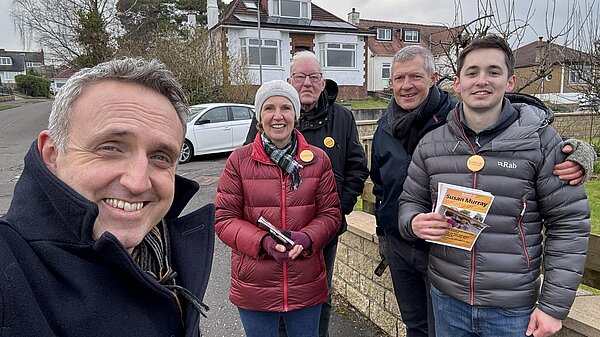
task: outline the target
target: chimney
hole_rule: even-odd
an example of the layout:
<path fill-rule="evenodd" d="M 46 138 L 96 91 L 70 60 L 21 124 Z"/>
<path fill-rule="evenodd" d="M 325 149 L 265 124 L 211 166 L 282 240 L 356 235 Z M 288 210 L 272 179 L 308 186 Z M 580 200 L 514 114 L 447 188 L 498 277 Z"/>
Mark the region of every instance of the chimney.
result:
<path fill-rule="evenodd" d="M 207 0 L 207 28 L 210 29 L 216 26 L 218 22 L 219 18 L 219 12 L 217 4 L 217 0 Z"/>
<path fill-rule="evenodd" d="M 535 45 L 539 48 L 543 47 L 544 45 L 543 36 L 539 36 L 538 38 L 537 45 Z"/>
<path fill-rule="evenodd" d="M 196 13 L 192 11 L 189 11 L 187 14 L 187 24 L 190 26 L 195 27 L 197 23 L 196 18 Z"/>
<path fill-rule="evenodd" d="M 355 8 L 352 8 L 352 12 L 350 13 L 348 13 L 348 22 L 356 26 L 358 26 L 360 21 L 360 13 L 358 12 L 356 12 Z"/>

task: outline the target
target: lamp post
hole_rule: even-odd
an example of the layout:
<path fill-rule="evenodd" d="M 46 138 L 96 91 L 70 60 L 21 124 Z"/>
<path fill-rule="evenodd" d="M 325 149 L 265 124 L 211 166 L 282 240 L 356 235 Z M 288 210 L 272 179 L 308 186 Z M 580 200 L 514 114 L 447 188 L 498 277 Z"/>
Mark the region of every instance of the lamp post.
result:
<path fill-rule="evenodd" d="M 262 51 L 261 26 L 260 5 L 261 0 L 257 0 L 257 16 L 258 26 L 257 24 L 258 30 L 258 38 L 259 42 L 258 49 L 259 69 L 259 85 L 262 85 L 263 81 L 262 74 Z"/>

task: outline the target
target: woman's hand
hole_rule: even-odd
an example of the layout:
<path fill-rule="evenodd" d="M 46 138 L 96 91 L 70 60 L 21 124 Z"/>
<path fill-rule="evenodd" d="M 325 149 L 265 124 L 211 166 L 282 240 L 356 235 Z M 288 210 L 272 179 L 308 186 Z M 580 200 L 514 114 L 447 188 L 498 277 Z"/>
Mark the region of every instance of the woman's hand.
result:
<path fill-rule="evenodd" d="M 277 262 L 281 264 L 289 257 L 291 257 L 291 252 L 293 251 L 288 252 L 286 247 L 282 244 L 277 243 L 270 235 L 266 235 L 261 242 L 262 247 L 266 251 L 268 255 L 272 256 Z M 298 246 L 294 247 L 295 248 Z"/>
<path fill-rule="evenodd" d="M 307 250 L 311 247 L 312 243 L 309 236 L 302 232 L 295 231 L 291 231 L 291 239 L 294 241 L 295 245 L 290 251 L 289 258 L 293 259 L 297 258 L 302 252 L 302 251 Z"/>
<path fill-rule="evenodd" d="M 261 244 L 264 250 L 280 264 L 288 258 L 295 259 L 305 250 L 309 249 L 311 247 L 312 243 L 308 235 L 304 233 L 295 231 L 290 231 L 290 238 L 295 242 L 294 246 L 277 243 L 275 239 L 269 235 L 266 236 L 262 239 Z"/>

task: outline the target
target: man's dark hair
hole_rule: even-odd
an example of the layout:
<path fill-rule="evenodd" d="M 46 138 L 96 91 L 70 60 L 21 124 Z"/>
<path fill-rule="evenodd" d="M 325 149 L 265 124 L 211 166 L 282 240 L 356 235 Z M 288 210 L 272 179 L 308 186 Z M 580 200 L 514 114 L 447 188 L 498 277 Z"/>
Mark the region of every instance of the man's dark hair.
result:
<path fill-rule="evenodd" d="M 505 56 L 505 62 L 507 66 L 508 70 L 508 77 L 512 76 L 514 73 L 514 66 L 515 62 L 514 57 L 512 50 L 509 45 L 505 39 L 496 35 L 489 35 L 482 38 L 473 39 L 470 44 L 460 52 L 457 62 L 457 76 L 460 75 L 467 54 L 473 51 L 481 49 L 495 49 L 499 50 L 503 52 Z"/>

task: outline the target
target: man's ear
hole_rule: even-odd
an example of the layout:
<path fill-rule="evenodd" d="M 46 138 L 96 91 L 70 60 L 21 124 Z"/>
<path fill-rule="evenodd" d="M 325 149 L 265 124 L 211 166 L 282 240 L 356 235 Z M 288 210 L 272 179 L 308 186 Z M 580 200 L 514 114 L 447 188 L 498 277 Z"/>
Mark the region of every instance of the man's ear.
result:
<path fill-rule="evenodd" d="M 454 79 L 453 84 L 453 88 L 456 93 L 460 93 L 460 81 L 458 76 L 455 76 Z"/>
<path fill-rule="evenodd" d="M 507 87 L 505 92 L 512 93 L 516 85 L 516 77 L 517 76 L 513 75 L 509 77 L 507 83 Z"/>
<path fill-rule="evenodd" d="M 439 75 L 437 71 L 434 71 L 431 76 L 431 83 L 430 87 L 432 87 L 436 85 L 438 81 Z"/>
<path fill-rule="evenodd" d="M 48 130 L 44 130 L 39 134 L 38 139 L 38 149 L 40 156 L 42 160 L 50 171 L 56 174 L 57 165 L 58 149 L 49 134 Z"/>

